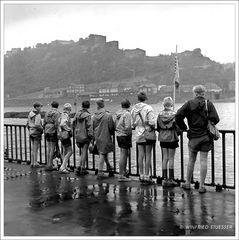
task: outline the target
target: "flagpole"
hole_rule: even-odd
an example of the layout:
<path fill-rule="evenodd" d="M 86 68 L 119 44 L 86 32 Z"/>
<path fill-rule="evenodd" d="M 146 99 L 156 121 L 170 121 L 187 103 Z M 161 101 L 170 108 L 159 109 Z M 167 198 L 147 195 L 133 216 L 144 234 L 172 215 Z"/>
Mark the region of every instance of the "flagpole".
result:
<path fill-rule="evenodd" d="M 173 78 L 173 103 L 174 101 L 173 110 L 175 109 L 174 105 L 175 107 L 176 93 L 176 89 L 175 82 L 175 78 Z M 175 54 L 177 57 L 177 44 L 176 46 L 176 50 Z"/>

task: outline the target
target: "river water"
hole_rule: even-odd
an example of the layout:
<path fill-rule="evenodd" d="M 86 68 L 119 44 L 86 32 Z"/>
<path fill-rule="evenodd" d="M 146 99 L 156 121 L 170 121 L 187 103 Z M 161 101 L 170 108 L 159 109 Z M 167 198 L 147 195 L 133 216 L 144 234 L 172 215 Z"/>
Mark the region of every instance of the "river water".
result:
<path fill-rule="evenodd" d="M 217 126 L 221 130 L 235 130 L 236 126 L 236 103 L 225 103 L 221 102 L 219 103 L 214 103 L 220 118 L 220 121 Z M 233 134 L 226 134 L 226 181 L 227 185 L 233 185 L 234 177 L 234 159 L 233 138 Z M 215 148 L 215 183 L 222 183 L 222 143 L 221 139 L 214 143 Z M 162 167 L 161 160 L 162 159 L 160 147 L 157 141 L 156 150 L 156 163 L 157 175 L 161 175 L 161 171 Z M 181 170 L 180 165 L 180 151 L 181 150 L 177 149 L 175 157 L 175 174 L 176 178 L 181 178 L 180 175 Z M 6 107 L 3 112 L 18 112 L 29 111 L 32 107 Z M 184 171 L 186 175 L 186 167 L 188 159 L 187 142 L 186 134 L 184 134 Z M 26 124 L 26 119 L 16 119 L 4 119 L 4 124 Z M 133 174 L 136 170 L 136 165 L 135 161 L 136 157 L 135 150 L 135 140 L 133 136 L 133 147 L 131 151 L 132 160 L 132 164 Z M 207 177 L 206 182 L 211 183 L 211 155 L 209 152 L 208 169 L 208 173 Z M 154 110 L 156 115 L 163 109 L 162 103 L 157 104 L 151 104 Z M 196 162 L 194 176 L 195 180 L 199 180 L 199 168 L 200 170 L 199 160 Z M 121 107 L 111 105 L 107 107 L 107 103 L 105 108 L 112 112 L 116 111 Z M 118 164 L 119 154 L 119 150 L 116 145 L 116 161 Z M 175 110 L 179 109 L 183 104 L 175 104 Z M 50 106 L 44 106 L 42 110 L 45 111 L 49 110 Z M 92 113 L 96 110 L 95 106 L 92 106 L 90 110 Z M 59 108 L 60 112 L 62 109 L 61 105 Z M 77 163 L 79 160 L 79 156 L 77 156 Z M 112 160 L 112 153 L 110 157 Z"/>

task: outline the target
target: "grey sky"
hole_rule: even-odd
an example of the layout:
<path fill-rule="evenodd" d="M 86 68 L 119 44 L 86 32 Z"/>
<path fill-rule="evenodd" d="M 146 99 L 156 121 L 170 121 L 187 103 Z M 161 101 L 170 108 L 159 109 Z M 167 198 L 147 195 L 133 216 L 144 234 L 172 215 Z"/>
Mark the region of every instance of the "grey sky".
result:
<path fill-rule="evenodd" d="M 235 3 L 231 4 L 226 3 L 214 4 L 189 2 L 183 3 L 167 2 L 148 2 L 118 3 L 114 2 L 100 3 L 96 2 L 92 3 L 86 2 L 68 3 L 56 2 L 50 4 L 46 2 L 40 4 L 32 3 L 23 3 L 18 4 L 4 4 L 4 51 L 8 50 L 14 47 L 23 47 L 33 46 L 39 43 L 48 43 L 57 39 L 78 41 L 79 38 L 86 38 L 90 33 L 105 35 L 108 41 L 115 40 L 119 40 L 119 47 L 124 49 L 131 48 L 141 48 L 145 50 L 147 55 L 154 56 L 160 54 L 169 54 L 174 51 L 177 43 L 179 52 L 201 48 L 203 54 L 214 60 L 222 63 L 235 61 L 236 25 Z"/>

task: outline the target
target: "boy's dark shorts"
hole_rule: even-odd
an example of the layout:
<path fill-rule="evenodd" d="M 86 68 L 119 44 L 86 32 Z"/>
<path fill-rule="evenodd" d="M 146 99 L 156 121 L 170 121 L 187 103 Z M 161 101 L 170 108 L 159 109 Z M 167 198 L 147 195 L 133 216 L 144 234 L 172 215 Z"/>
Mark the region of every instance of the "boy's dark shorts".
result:
<path fill-rule="evenodd" d="M 65 147 L 73 146 L 72 145 L 71 138 L 67 138 L 67 139 L 61 141 L 62 145 Z"/>
<path fill-rule="evenodd" d="M 146 142 L 139 142 L 138 145 L 154 145 L 156 142 L 156 140 L 146 140 Z"/>
<path fill-rule="evenodd" d="M 40 135 L 38 136 L 33 136 L 35 137 L 31 136 L 30 135 L 30 139 L 34 141 L 39 141 L 40 142 L 42 138 L 42 136 Z"/>
<path fill-rule="evenodd" d="M 86 145 L 88 145 L 89 147 L 90 142 L 82 143 L 76 142 L 76 144 L 78 148 L 82 148 Z"/>
<path fill-rule="evenodd" d="M 47 133 L 46 132 L 45 137 L 47 141 L 56 142 L 58 141 L 57 134 L 58 133 L 51 134 Z"/>
<path fill-rule="evenodd" d="M 196 138 L 189 139 L 188 145 L 189 149 L 193 152 L 199 152 L 197 151 L 207 152 L 211 150 L 212 148 L 212 141 L 209 137 L 208 135 L 204 135 L 204 136 Z"/>
<path fill-rule="evenodd" d="M 118 147 L 119 146 L 121 148 L 128 149 L 132 147 L 132 136 L 117 136 Z"/>
<path fill-rule="evenodd" d="M 164 148 L 175 149 L 179 147 L 178 141 L 173 141 L 175 142 L 160 142 L 161 149 L 162 148 Z"/>

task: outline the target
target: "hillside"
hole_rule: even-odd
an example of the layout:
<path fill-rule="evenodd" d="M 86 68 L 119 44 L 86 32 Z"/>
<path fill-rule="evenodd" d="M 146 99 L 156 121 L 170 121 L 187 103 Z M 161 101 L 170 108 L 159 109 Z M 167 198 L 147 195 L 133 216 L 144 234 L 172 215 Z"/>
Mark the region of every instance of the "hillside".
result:
<path fill-rule="evenodd" d="M 65 87 L 72 83 L 89 83 L 109 81 L 113 82 L 137 76 L 142 76 L 146 77 L 158 85 L 163 84 L 170 85 L 172 81 L 174 69 L 174 55 L 161 55 L 154 57 L 142 56 L 142 55 L 131 57 L 125 54 L 125 50 L 118 49 L 118 47 L 110 45 L 105 42 L 101 42 L 93 41 L 89 38 L 86 39 L 80 39 L 78 42 L 70 41 L 64 44 L 60 41 L 55 41 L 49 44 L 37 44 L 35 48 L 25 48 L 14 54 L 6 54 L 4 60 L 4 78 L 5 96 L 18 96 L 41 90 L 47 87 L 54 88 Z M 227 89 L 230 81 L 235 81 L 235 69 L 234 64 L 230 65 L 225 65 L 217 63 L 202 55 L 200 48 L 190 51 L 186 51 L 178 54 L 180 73 L 180 82 L 183 84 L 193 84 L 209 82 L 215 83 L 223 89 Z"/>

